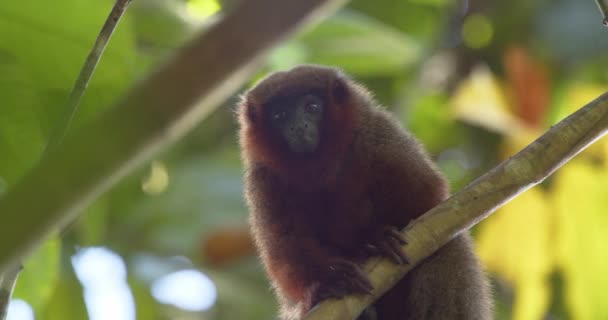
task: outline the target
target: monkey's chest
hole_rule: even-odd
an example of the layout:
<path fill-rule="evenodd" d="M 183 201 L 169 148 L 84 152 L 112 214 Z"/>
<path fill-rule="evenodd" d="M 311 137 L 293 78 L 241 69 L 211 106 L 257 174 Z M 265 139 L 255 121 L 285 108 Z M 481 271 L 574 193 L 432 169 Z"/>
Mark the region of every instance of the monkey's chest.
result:
<path fill-rule="evenodd" d="M 353 248 L 359 248 L 367 229 L 373 221 L 374 207 L 365 186 L 352 185 L 332 190 L 321 190 L 304 192 L 299 190 L 289 191 L 286 203 L 291 222 L 304 227 L 306 232 L 314 236 L 322 243 L 349 251 Z"/>

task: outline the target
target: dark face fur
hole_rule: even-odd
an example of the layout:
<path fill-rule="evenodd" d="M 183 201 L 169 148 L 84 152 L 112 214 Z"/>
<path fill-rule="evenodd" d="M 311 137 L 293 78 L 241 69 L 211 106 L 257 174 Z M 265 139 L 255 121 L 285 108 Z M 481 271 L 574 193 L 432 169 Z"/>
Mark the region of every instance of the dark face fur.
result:
<path fill-rule="evenodd" d="M 266 116 L 272 128 L 285 144 L 291 152 L 300 154 L 311 153 L 317 150 L 320 141 L 321 131 L 321 124 L 325 110 L 325 103 L 319 94 L 312 93 L 305 93 L 292 96 L 280 98 L 269 102 Z"/>

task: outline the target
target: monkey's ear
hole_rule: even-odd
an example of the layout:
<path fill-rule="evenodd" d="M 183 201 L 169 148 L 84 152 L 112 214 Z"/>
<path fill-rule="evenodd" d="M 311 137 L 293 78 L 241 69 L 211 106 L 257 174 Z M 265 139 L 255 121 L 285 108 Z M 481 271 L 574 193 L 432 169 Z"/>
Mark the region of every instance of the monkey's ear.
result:
<path fill-rule="evenodd" d="M 256 123 L 258 117 L 257 116 L 257 112 L 254 104 L 253 104 L 244 97 L 242 97 L 242 99 L 239 105 L 238 106 L 238 112 L 240 115 L 241 119 L 251 124 Z"/>
<path fill-rule="evenodd" d="M 350 94 L 348 84 L 343 76 L 337 76 L 332 82 L 330 90 L 330 94 L 332 102 L 339 105 L 343 105 L 348 99 Z"/>
<path fill-rule="evenodd" d="M 248 103 L 244 105 L 246 114 L 251 124 L 252 123 L 256 123 L 258 117 L 257 115 L 255 106 L 249 103 Z"/>

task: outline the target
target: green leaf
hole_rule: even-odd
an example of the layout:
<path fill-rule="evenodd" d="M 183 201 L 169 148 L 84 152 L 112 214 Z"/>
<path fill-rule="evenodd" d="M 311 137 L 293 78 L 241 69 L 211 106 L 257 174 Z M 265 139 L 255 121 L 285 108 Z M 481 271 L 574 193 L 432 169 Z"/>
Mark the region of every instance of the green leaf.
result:
<path fill-rule="evenodd" d="M 56 236 L 46 241 L 32 256 L 30 256 L 24 264 L 24 268 L 19 277 L 15 288 L 14 297 L 27 301 L 32 306 L 34 310 L 39 310 L 45 306 L 55 288 L 59 273 L 60 245 L 60 239 Z"/>
<path fill-rule="evenodd" d="M 346 72 L 361 75 L 393 74 L 402 72 L 404 68 L 416 61 L 420 54 L 419 46 L 410 38 L 397 30 L 364 15 L 349 11 L 344 11 L 325 21 L 299 38 L 308 50 L 306 53 L 308 62 L 342 67 Z"/>
<path fill-rule="evenodd" d="M 0 151 L 0 176 L 9 186 L 26 170 L 34 164 L 44 145 L 44 134 L 40 127 L 39 116 L 35 111 L 41 104 L 38 96 L 30 90 L 31 86 L 31 81 L 25 73 L 19 71 L 19 67 L 15 64 L 4 64 L 0 59 L 0 73 L 3 77 L 0 81 L 0 99 L 2 103 L 0 107 Z M 14 83 L 8 83 L 10 78 Z"/>
<path fill-rule="evenodd" d="M 94 202 L 87 208 L 85 213 L 77 222 L 74 228 L 77 236 L 79 245 L 84 247 L 89 246 L 98 246 L 102 245 L 105 238 L 106 231 L 107 215 L 108 207 L 107 202 L 107 198 L 103 197 Z"/>
<path fill-rule="evenodd" d="M 440 21 L 446 18 L 455 5 L 455 1 L 447 0 L 411 0 L 407 1 L 381 0 L 370 1 L 368 0 L 354 0 L 348 6 L 352 8 L 364 13 L 370 17 L 405 33 L 423 43 L 428 44 L 432 44 L 436 37 L 440 35 L 444 26 Z"/>
<path fill-rule="evenodd" d="M 456 144 L 462 139 L 462 131 L 455 123 L 447 108 L 448 100 L 446 96 L 442 94 L 430 94 L 418 98 L 407 115 L 408 117 L 407 121 L 408 127 L 416 137 L 420 139 L 428 150 L 432 153 L 436 153 Z"/>
<path fill-rule="evenodd" d="M 51 320 L 82 319 L 89 319 L 85 304 L 82 288 L 72 271 L 64 273 L 62 279 L 58 283 L 50 299 L 42 312 L 37 312 L 37 319 Z"/>
<path fill-rule="evenodd" d="M 206 270 L 207 275 L 211 278 L 218 290 L 218 295 L 216 303 L 212 309 L 217 316 L 217 319 L 272 319 L 277 313 L 277 303 L 270 289 L 260 264 L 257 260 L 252 260 L 229 269 L 217 270 Z"/>
<path fill-rule="evenodd" d="M 128 280 L 129 286 L 132 292 L 135 303 L 137 318 L 140 319 L 156 319 L 159 314 L 161 314 L 161 310 L 158 303 L 152 296 L 149 289 L 148 285 L 130 277 Z"/>
<path fill-rule="evenodd" d="M 20 2 L 6 1 L 0 2 L 0 81 L 0 143 L 0 176 L 10 185 L 38 160 L 50 131 L 58 116 L 63 110 L 67 96 L 101 27 L 110 11 L 112 3 L 100 0 L 85 1 L 73 0 L 54 1 L 52 6 L 41 0 L 25 0 Z M 129 18 L 125 17 L 114 34 L 91 82 L 75 122 L 80 123 L 92 116 L 118 96 L 130 82 L 133 76 L 132 65 L 135 60 L 134 41 L 129 26 Z"/>
<path fill-rule="evenodd" d="M 152 49 L 156 49 L 162 52 L 175 48 L 184 43 L 197 29 L 200 25 L 200 21 L 188 14 L 186 3 L 181 1 L 167 0 L 149 0 L 147 1 L 134 1 L 131 8 L 132 12 L 136 18 L 134 24 L 138 39 L 146 44 L 147 50 Z"/>
<path fill-rule="evenodd" d="M 108 221 L 120 221 L 119 225 L 114 226 L 109 245 L 113 247 L 127 247 L 131 250 L 142 250 L 140 246 L 151 247 L 158 252 L 167 252 L 185 255 L 198 252 L 201 236 L 218 226 L 237 223 L 241 225 L 246 219 L 246 211 L 242 198 L 242 180 L 237 145 L 230 145 L 205 155 L 189 157 L 175 163 L 167 163 L 169 184 L 165 192 L 155 195 L 145 195 L 140 189 L 131 195 L 137 200 L 132 203 L 110 203 L 111 208 L 119 208 L 110 211 Z M 137 234 L 136 240 L 132 235 Z"/>

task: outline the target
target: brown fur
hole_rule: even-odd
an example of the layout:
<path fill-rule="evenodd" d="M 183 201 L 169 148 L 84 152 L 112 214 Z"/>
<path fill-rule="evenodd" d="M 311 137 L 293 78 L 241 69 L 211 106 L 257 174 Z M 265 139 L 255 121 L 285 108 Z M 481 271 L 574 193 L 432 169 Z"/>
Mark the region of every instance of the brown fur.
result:
<path fill-rule="evenodd" d="M 447 183 L 416 140 L 408 134 L 390 114 L 380 109 L 366 90 L 335 69 L 316 66 L 300 66 L 289 71 L 272 74 L 246 93 L 240 106 L 241 142 L 246 170 L 246 199 L 249 207 L 252 232 L 265 267 L 280 300 L 283 317 L 287 319 L 298 318 L 322 298 L 324 291 L 340 282 L 329 267 L 344 260 L 360 263 L 367 257 L 363 249 L 385 227 L 403 228 L 412 220 L 436 205 L 448 196 Z M 491 304 L 483 273 L 472 250 L 468 235 L 462 234 L 417 267 L 375 304 L 378 319 L 490 319 Z M 322 92 L 328 107 L 321 125 L 321 140 L 317 151 L 311 155 L 295 155 L 282 147 L 267 122 L 264 112 L 265 105 L 272 99 L 297 94 L 307 90 Z"/>

